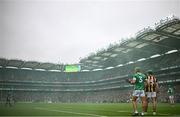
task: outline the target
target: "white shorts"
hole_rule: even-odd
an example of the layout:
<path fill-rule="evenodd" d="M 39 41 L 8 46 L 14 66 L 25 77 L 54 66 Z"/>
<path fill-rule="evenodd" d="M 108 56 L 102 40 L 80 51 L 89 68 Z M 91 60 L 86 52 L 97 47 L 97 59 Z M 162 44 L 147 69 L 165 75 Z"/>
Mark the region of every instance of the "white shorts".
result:
<path fill-rule="evenodd" d="M 134 90 L 133 92 L 133 96 L 140 97 L 145 97 L 145 93 L 144 90 Z"/>
<path fill-rule="evenodd" d="M 156 97 L 156 92 L 146 92 L 147 97 L 149 98 Z"/>
<path fill-rule="evenodd" d="M 175 96 L 171 95 L 170 94 L 169 99 L 173 99 L 174 97 Z"/>

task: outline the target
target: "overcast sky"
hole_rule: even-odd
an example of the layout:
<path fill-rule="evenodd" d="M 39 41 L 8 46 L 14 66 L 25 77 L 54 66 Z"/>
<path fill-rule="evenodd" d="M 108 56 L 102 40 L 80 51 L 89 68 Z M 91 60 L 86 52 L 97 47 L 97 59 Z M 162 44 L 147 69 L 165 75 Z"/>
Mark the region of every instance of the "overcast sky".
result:
<path fill-rule="evenodd" d="M 117 42 L 122 38 L 133 36 L 137 32 L 145 27 L 154 25 L 154 23 L 159 21 L 167 16 L 174 14 L 175 16 L 180 17 L 180 0 L 146 0 L 144 1 L 116 0 L 46 0 L 0 0 L 0 58 L 15 59 L 30 60 L 42 62 L 65 63 L 75 63 L 79 62 L 79 58 L 82 58 L 88 55 L 89 53 L 94 52 L 109 45 L 110 43 Z"/>

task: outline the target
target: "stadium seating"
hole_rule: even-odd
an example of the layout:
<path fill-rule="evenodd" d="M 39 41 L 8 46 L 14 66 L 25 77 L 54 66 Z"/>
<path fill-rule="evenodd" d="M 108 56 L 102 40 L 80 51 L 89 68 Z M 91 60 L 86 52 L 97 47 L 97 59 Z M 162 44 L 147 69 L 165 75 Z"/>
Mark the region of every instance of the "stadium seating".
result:
<path fill-rule="evenodd" d="M 178 89 L 180 80 L 179 78 L 180 74 L 180 56 L 179 37 L 178 31 L 180 31 L 180 19 L 173 19 L 169 20 L 163 24 L 160 23 L 154 30 L 148 29 L 141 31 L 136 37 L 136 39 L 130 39 L 121 43 L 117 45 L 112 45 L 105 50 L 96 53 L 84 58 L 80 61 L 82 64 L 82 71 L 76 72 L 64 72 L 63 65 L 48 63 L 41 63 L 29 61 L 14 60 L 0 59 L 0 101 L 4 101 L 8 93 L 11 92 L 14 100 L 16 101 L 35 102 L 91 102 L 97 103 L 114 102 L 129 102 L 131 96 L 132 86 L 125 81 L 127 78 L 131 78 L 135 67 L 140 67 L 145 74 L 149 70 L 153 70 L 160 84 L 161 88 L 161 94 L 160 98 L 162 102 L 167 102 L 167 96 L 166 89 L 168 83 L 173 83 L 177 90 Z M 177 30 L 173 33 L 166 32 L 167 28 L 175 25 L 177 25 Z M 180 96 L 178 90 L 175 95 L 176 95 L 176 101 L 180 101 Z M 95 70 L 95 68 L 101 68 L 101 70 Z M 50 70 L 58 70 L 58 72 L 54 72 Z M 87 63 L 92 61 L 92 64 Z M 29 69 L 22 69 L 26 67 Z M 93 61 L 95 59 L 98 61 Z M 163 33 L 167 33 L 166 35 Z M 88 69 L 88 71 L 84 70 Z"/>

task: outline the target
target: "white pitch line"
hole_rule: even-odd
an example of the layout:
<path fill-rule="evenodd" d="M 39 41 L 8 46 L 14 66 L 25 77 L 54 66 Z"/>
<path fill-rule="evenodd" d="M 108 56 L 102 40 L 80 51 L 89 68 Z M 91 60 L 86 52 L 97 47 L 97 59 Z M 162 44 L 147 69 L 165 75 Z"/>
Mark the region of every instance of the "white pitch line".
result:
<path fill-rule="evenodd" d="M 116 111 L 119 112 L 130 112 L 128 111 Z"/>
<path fill-rule="evenodd" d="M 95 116 L 102 117 L 102 115 L 93 114 L 87 113 L 81 113 L 77 112 L 65 111 L 53 109 L 54 110 L 50 109 L 37 107 L 34 109 L 43 110 L 56 112 L 60 112 L 74 114 L 78 114 L 82 115 Z M 104 117 L 104 116 L 103 115 L 103 117 Z"/>
<path fill-rule="evenodd" d="M 157 114 L 160 115 L 166 115 L 166 116 L 171 114 L 159 113 Z"/>

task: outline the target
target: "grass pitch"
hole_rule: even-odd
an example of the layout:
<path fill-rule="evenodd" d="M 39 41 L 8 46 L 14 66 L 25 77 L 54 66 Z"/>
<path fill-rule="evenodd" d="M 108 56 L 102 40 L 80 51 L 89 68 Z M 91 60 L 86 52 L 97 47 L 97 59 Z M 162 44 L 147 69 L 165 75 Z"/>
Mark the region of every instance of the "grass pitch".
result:
<path fill-rule="evenodd" d="M 44 103 L 17 103 L 11 107 L 6 107 L 5 105 L 1 104 L 0 107 L 0 116 L 88 116 L 101 117 L 120 116 L 131 116 L 132 110 L 132 104 L 130 103 L 124 103 L 108 104 L 104 104 L 84 103 L 55 103 L 50 104 Z M 159 103 L 157 109 L 157 116 L 180 116 L 180 104 L 171 105 L 169 104 L 165 104 Z M 150 105 L 147 116 L 152 116 L 152 110 L 151 105 Z M 139 108 L 140 113 L 141 111 L 141 106 L 142 105 L 138 104 Z"/>

